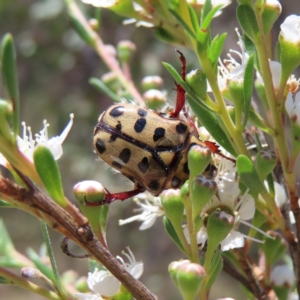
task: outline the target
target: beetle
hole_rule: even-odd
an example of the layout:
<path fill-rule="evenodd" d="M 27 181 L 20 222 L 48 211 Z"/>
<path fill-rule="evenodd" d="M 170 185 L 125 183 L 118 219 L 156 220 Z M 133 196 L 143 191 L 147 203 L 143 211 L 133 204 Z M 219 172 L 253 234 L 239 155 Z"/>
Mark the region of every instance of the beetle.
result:
<path fill-rule="evenodd" d="M 164 190 L 172 188 L 180 188 L 189 176 L 189 172 L 187 159 L 189 150 L 192 145 L 199 145 L 203 147 L 208 147 L 215 153 L 222 155 L 215 144 L 211 142 L 204 142 L 199 139 L 198 133 L 196 127 L 188 115 L 185 109 L 185 90 L 176 82 L 177 97 L 175 110 L 168 114 L 156 112 L 133 104 L 123 103 L 114 104 L 101 114 L 94 130 L 94 137 L 93 142 L 96 153 L 108 164 L 119 171 L 128 178 L 135 184 L 136 189 L 131 191 L 121 193 L 111 194 L 106 190 L 107 193 L 101 201 L 94 203 L 88 203 L 88 205 L 100 205 L 110 203 L 115 200 L 124 200 L 147 190 L 156 197 Z M 186 71 L 186 59 L 180 51 L 176 50 L 180 55 L 180 59 L 182 63 L 182 71 L 181 76 L 185 81 Z M 185 117 L 178 116 L 182 110 Z"/>

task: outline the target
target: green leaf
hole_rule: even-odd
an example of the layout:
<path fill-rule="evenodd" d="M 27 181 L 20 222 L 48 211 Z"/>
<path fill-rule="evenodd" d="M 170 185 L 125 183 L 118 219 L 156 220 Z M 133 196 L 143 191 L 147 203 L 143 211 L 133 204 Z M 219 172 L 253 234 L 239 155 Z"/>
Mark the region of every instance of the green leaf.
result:
<path fill-rule="evenodd" d="M 191 38 L 195 40 L 197 39 L 196 34 L 194 32 L 189 26 L 181 17 L 175 10 L 171 9 L 169 11 L 171 12 L 176 19 L 186 32 L 189 36 Z"/>
<path fill-rule="evenodd" d="M 211 40 L 211 36 L 210 29 L 209 27 L 213 18 L 215 14 L 222 6 L 220 5 L 218 6 L 217 6 L 213 9 L 209 11 L 205 18 L 201 19 L 203 20 L 201 23 L 201 27 L 198 33 L 197 38 L 197 51 L 201 53 L 207 51 L 208 45 L 210 45 Z"/>
<path fill-rule="evenodd" d="M 188 8 L 190 16 L 191 21 L 193 26 L 194 32 L 196 32 L 196 34 L 199 30 L 199 21 L 196 13 L 192 7 L 192 6 L 188 4 Z"/>
<path fill-rule="evenodd" d="M 227 36 L 227 33 L 224 33 L 220 36 L 216 36 L 212 42 L 210 46 L 210 50 L 209 53 L 210 57 L 210 61 L 214 69 L 217 70 L 218 61 L 220 56 L 223 49 L 224 44 Z"/>
<path fill-rule="evenodd" d="M 251 6 L 247 5 L 239 5 L 237 9 L 237 16 L 239 23 L 241 27 L 245 33 L 252 41 L 252 42 L 256 43 L 259 35 L 260 33 L 259 27 L 255 13 Z"/>
<path fill-rule="evenodd" d="M 15 248 L 11 239 L 7 231 L 2 219 L 0 219 L 0 230 L 1 234 L 0 243 L 0 251 L 1 255 L 9 257 L 10 256 L 14 254 Z"/>
<path fill-rule="evenodd" d="M 222 251 L 219 249 L 218 248 L 215 252 L 209 268 L 209 275 L 208 273 L 209 278 L 205 289 L 209 291 L 212 285 L 216 280 L 221 271 L 222 271 L 223 267 Z"/>
<path fill-rule="evenodd" d="M 0 207 L 3 208 L 14 208 L 15 206 L 10 203 L 0 199 Z"/>
<path fill-rule="evenodd" d="M 40 145 L 36 147 L 36 148 L 33 154 L 33 157 L 36 169 L 45 187 L 49 194 L 60 206 L 64 207 L 68 204 L 64 196 L 60 173 L 56 162 L 50 150 L 46 146 Z"/>
<path fill-rule="evenodd" d="M 244 129 L 246 125 L 248 120 L 251 103 L 251 99 L 253 91 L 254 73 L 254 54 L 251 54 L 248 61 L 245 69 L 244 78 L 244 105 L 243 109 L 244 115 L 243 127 Z"/>
<path fill-rule="evenodd" d="M 91 78 L 88 82 L 100 91 L 104 93 L 109 97 L 115 102 L 119 102 L 121 101 L 121 97 L 120 97 L 110 90 L 102 81 L 97 78 Z"/>
<path fill-rule="evenodd" d="M 168 218 L 166 217 L 163 218 L 163 223 L 166 231 L 175 243 L 179 248 L 181 251 L 185 253 L 184 249 L 178 236 L 172 224 Z"/>
<path fill-rule="evenodd" d="M 11 281 L 1 276 L 0 277 L 0 284 L 10 284 L 11 286 Z"/>
<path fill-rule="evenodd" d="M 213 137 L 217 142 L 219 144 L 235 157 L 236 155 L 235 151 L 232 146 L 230 141 L 220 126 L 217 117 L 211 112 L 204 109 L 194 99 L 187 97 L 188 101 L 193 111 L 196 115 L 197 117 L 203 125 Z"/>
<path fill-rule="evenodd" d="M 258 194 L 265 190 L 264 184 L 262 183 L 253 163 L 248 157 L 244 155 L 240 155 L 239 157 L 238 155 L 236 166 L 237 164 L 237 170 L 240 177 L 243 183 L 253 192 Z"/>
<path fill-rule="evenodd" d="M 19 114 L 20 108 L 18 83 L 17 79 L 16 56 L 13 38 L 11 34 L 6 34 L 2 41 L 2 50 L 1 48 L 2 55 L 1 59 L 2 63 L 2 69 L 3 75 L 7 88 L 9 96 L 13 106 L 13 132 L 16 137 L 19 132 Z"/>
<path fill-rule="evenodd" d="M 154 29 L 154 33 L 155 37 L 159 39 L 164 42 L 169 43 L 176 43 L 177 41 L 177 39 L 169 32 L 165 29 L 160 27 Z"/>
<path fill-rule="evenodd" d="M 201 24 L 203 23 L 205 19 L 208 15 L 209 13 L 212 9 L 212 7 L 211 0 L 206 0 L 204 4 L 204 6 L 202 10 L 201 20 Z"/>

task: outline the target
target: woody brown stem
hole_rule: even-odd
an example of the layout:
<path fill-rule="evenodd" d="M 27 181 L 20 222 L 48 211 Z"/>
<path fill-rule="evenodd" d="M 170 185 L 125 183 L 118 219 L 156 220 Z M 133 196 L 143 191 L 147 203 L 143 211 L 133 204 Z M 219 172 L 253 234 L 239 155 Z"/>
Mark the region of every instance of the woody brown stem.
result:
<path fill-rule="evenodd" d="M 22 177 L 28 189 L 24 188 L 1 176 L 0 177 L 0 197 L 6 201 L 11 203 L 17 207 L 34 215 L 40 219 L 44 220 L 51 227 L 71 239 L 80 246 L 87 251 L 90 256 L 104 266 L 131 292 L 135 299 L 142 300 L 142 299 L 151 300 L 157 299 L 145 286 L 124 269 L 119 263 L 97 239 L 92 232 L 90 227 L 87 221 L 77 209 L 73 210 L 78 212 L 78 218 L 74 218 L 65 210 L 59 206 L 48 196 L 39 189 L 31 180 L 26 177 Z M 86 221 L 80 224 L 77 222 L 81 219 Z"/>

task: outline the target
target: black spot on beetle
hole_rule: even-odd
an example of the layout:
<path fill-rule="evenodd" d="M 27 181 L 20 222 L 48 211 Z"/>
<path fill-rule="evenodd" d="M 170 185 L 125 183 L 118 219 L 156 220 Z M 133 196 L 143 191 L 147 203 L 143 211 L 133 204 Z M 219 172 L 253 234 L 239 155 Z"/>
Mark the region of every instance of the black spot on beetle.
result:
<path fill-rule="evenodd" d="M 110 137 L 109 142 L 110 143 L 114 142 L 117 138 L 117 135 L 116 134 L 112 134 Z"/>
<path fill-rule="evenodd" d="M 183 166 L 183 172 L 188 175 L 189 175 L 190 172 L 188 166 L 188 162 L 185 162 Z"/>
<path fill-rule="evenodd" d="M 97 139 L 96 143 L 96 147 L 97 151 L 101 154 L 103 154 L 106 150 L 105 142 L 103 140 L 99 139 Z"/>
<path fill-rule="evenodd" d="M 142 118 L 141 118 L 137 120 L 134 126 L 134 130 L 138 133 L 142 132 L 146 124 L 146 119 Z"/>
<path fill-rule="evenodd" d="M 157 127 L 159 128 L 156 128 L 153 136 L 153 139 L 155 142 L 161 138 L 163 138 L 165 135 L 165 129 L 161 127 Z"/>
<path fill-rule="evenodd" d="M 139 169 L 142 173 L 146 173 L 147 169 L 148 171 L 149 166 L 149 162 L 147 157 L 145 157 L 141 160 L 142 161 L 138 163 L 138 167 Z"/>
<path fill-rule="evenodd" d="M 116 126 L 116 130 L 121 131 L 122 127 L 121 123 L 119 120 L 118 123 Z"/>
<path fill-rule="evenodd" d="M 113 117 L 117 117 L 121 116 L 124 112 L 124 106 L 118 106 L 114 108 L 109 112 L 109 115 Z"/>
<path fill-rule="evenodd" d="M 149 184 L 148 186 L 150 190 L 157 191 L 159 188 L 159 182 L 156 180 L 152 180 Z"/>
<path fill-rule="evenodd" d="M 139 116 L 144 117 L 146 116 L 148 112 L 145 110 L 140 108 L 139 110 L 138 108 L 138 114 Z"/>
<path fill-rule="evenodd" d="M 131 153 L 130 149 L 126 148 L 124 148 L 120 153 L 119 155 L 119 159 L 122 160 L 125 164 L 128 163 L 129 159 L 130 159 Z"/>
<path fill-rule="evenodd" d="M 127 178 L 133 182 L 135 183 L 136 180 L 135 179 L 133 176 L 128 175 Z"/>
<path fill-rule="evenodd" d="M 173 188 L 177 188 L 181 186 L 181 182 L 180 178 L 176 177 L 178 176 L 173 176 L 172 181 L 171 179 L 171 184 Z"/>
<path fill-rule="evenodd" d="M 113 167 L 118 169 L 122 169 L 122 165 L 119 163 L 115 161 L 113 161 L 112 164 Z"/>
<path fill-rule="evenodd" d="M 187 128 L 188 128 L 186 124 L 182 123 L 180 123 L 176 126 L 176 130 L 178 134 L 182 134 L 186 132 Z"/>

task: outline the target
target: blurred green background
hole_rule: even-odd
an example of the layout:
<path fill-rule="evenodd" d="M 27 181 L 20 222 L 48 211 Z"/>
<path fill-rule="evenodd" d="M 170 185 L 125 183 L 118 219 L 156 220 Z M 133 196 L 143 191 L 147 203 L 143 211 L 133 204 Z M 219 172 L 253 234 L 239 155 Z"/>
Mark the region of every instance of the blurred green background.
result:
<path fill-rule="evenodd" d="M 93 130 L 100 113 L 112 103 L 110 99 L 96 91 L 88 82 L 90 77 L 99 77 L 108 71 L 94 51 L 84 44 L 73 29 L 62 0 L 35 1 L 31 0 L 0 0 L 0 37 L 9 32 L 13 34 L 16 46 L 21 105 L 21 120 L 31 126 L 34 133 L 40 132 L 44 118 L 50 123 L 49 136 L 59 135 L 68 122 L 70 112 L 75 114 L 74 124 L 70 134 L 63 145 L 64 154 L 58 162 L 62 175 L 66 196 L 74 202 L 72 188 L 78 181 L 91 179 L 100 181 L 111 192 L 125 191 L 131 186 L 125 178 L 113 172 L 96 158 L 92 144 Z M 138 231 L 138 222 L 118 227 L 118 220 L 131 216 L 136 205 L 130 201 L 112 203 L 108 227 L 108 242 L 111 252 L 116 256 L 129 245 L 138 260 L 143 260 L 145 271 L 141 281 L 160 299 L 181 299 L 167 272 L 168 264 L 172 261 L 182 258 L 182 255 L 163 230 L 160 218 L 150 230 Z M 151 29 L 137 28 L 133 25 L 122 26 L 122 18 L 108 11 L 103 10 L 100 34 L 106 44 L 116 45 L 120 40 L 130 39 L 138 47 L 131 65 L 133 79 L 139 89 L 142 77 L 149 75 L 159 75 L 165 80 L 164 89 L 168 91 L 169 98 L 175 97 L 173 80 L 161 64 L 162 60 L 170 63 L 179 69 L 180 65 L 175 47 L 156 40 Z M 18 250 L 25 255 L 28 245 L 38 251 L 43 241 L 39 221 L 24 212 L 13 209 L 1 209 L 0 214 Z M 238 26 L 235 16 L 236 3 L 234 1 L 213 23 L 213 33 L 222 33 L 225 29 L 229 33 L 222 58 L 224 58 L 229 48 L 240 50 L 236 44 L 237 38 L 234 29 Z M 51 235 L 60 273 L 72 268 L 82 275 L 86 275 L 88 271 L 87 261 L 78 260 L 67 257 L 60 250 L 61 235 L 50 229 Z M 228 296 L 237 299 L 244 299 L 238 286 L 229 276 L 222 274 L 212 290 L 211 299 Z M 16 287 L 0 285 L 0 299 L 30 299 L 35 300 L 42 298 Z M 281 1 L 284 10 L 274 29 L 274 41 L 278 34 L 279 26 L 288 14 L 300 14 L 299 1 L 286 1 Z M 189 70 L 199 67 L 191 51 L 179 48 L 187 58 Z M 89 18 L 94 17 L 95 9 L 78 1 L 82 10 Z M 0 97 L 6 96 L 2 77 L 0 83 Z M 72 244 L 71 251 L 82 253 L 77 246 Z"/>

